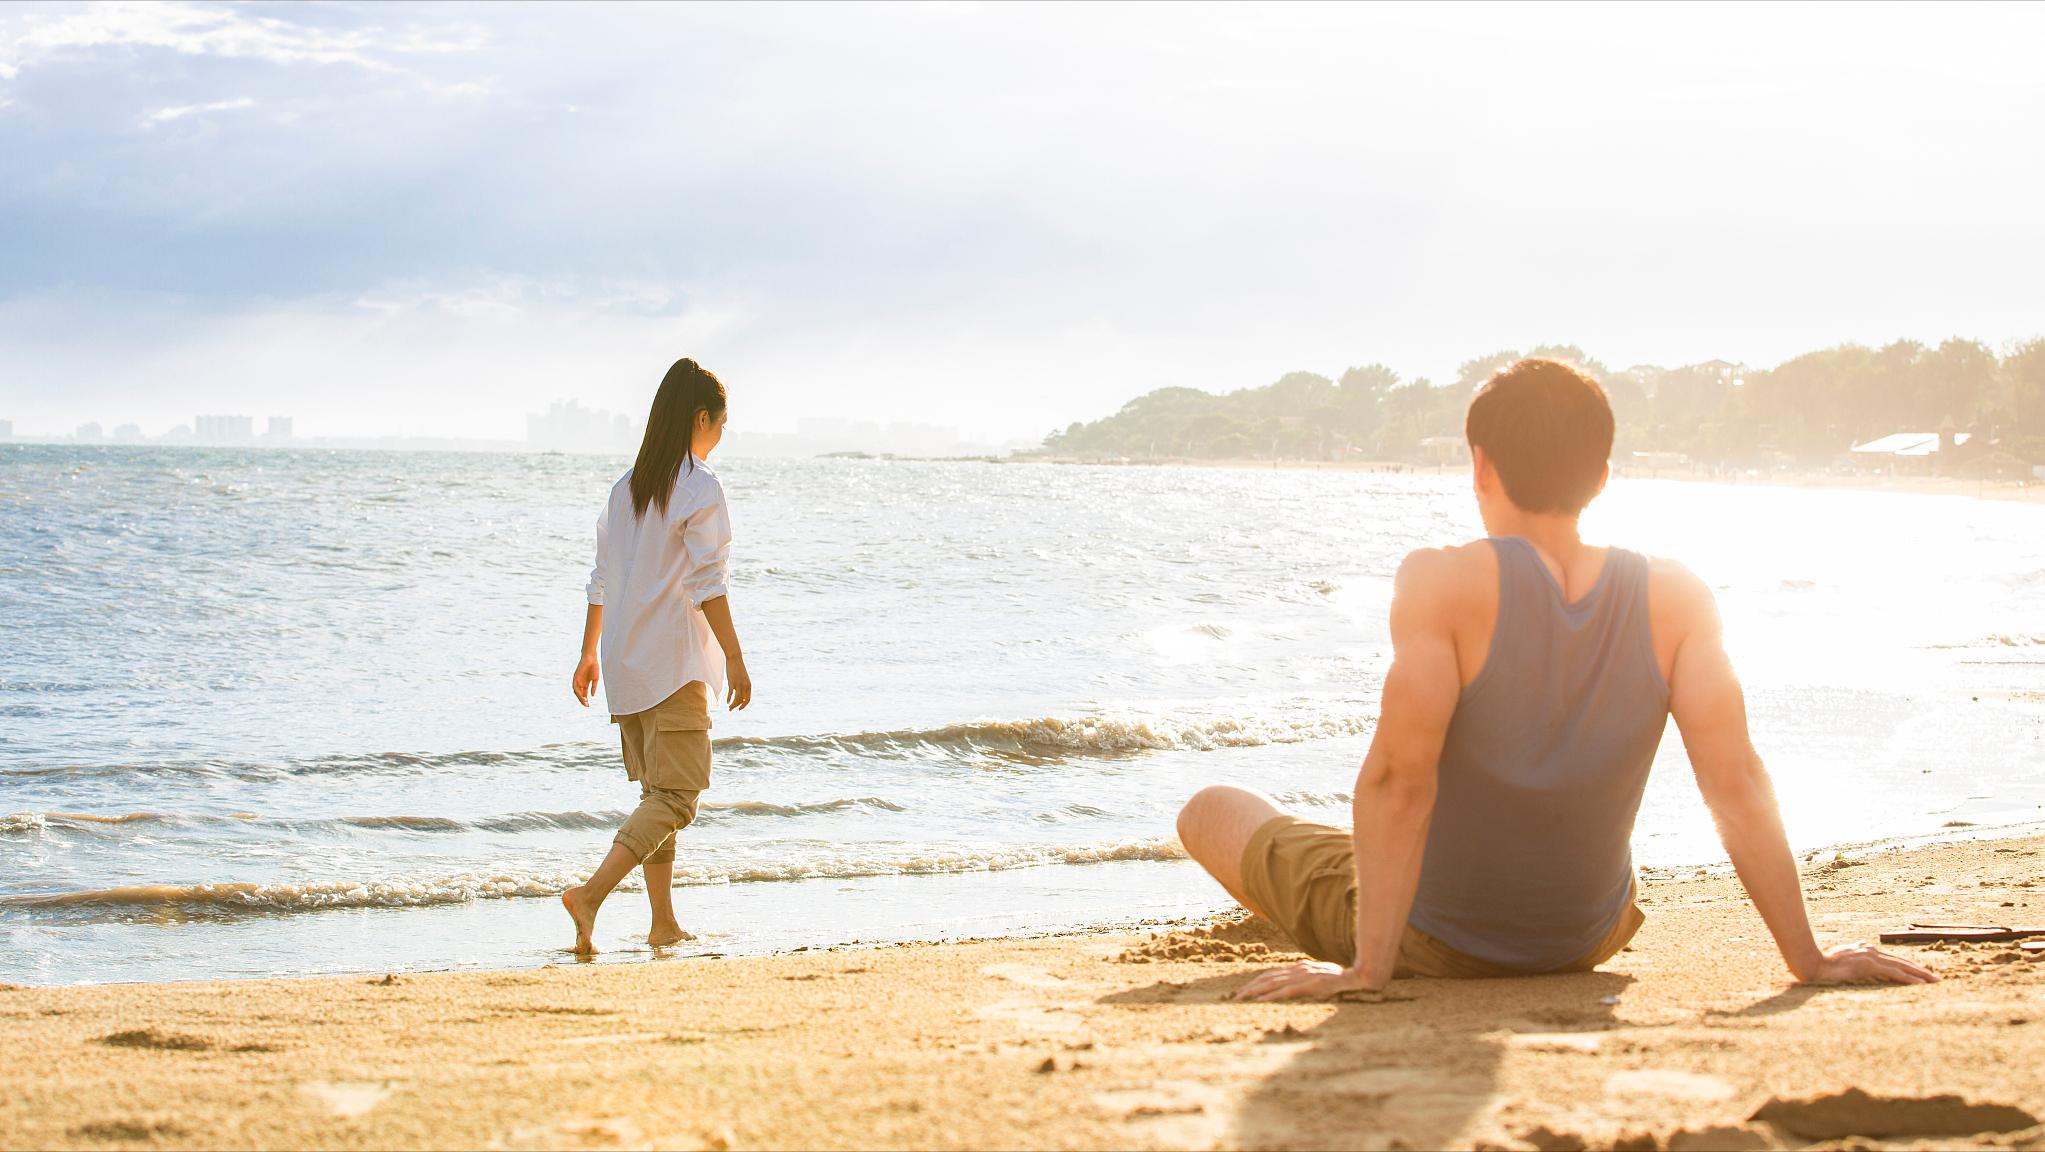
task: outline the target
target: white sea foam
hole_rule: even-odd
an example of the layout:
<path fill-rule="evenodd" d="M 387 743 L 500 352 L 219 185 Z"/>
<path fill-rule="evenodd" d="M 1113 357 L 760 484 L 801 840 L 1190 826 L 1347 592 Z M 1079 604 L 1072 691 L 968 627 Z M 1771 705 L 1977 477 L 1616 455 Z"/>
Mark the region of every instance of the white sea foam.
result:
<path fill-rule="evenodd" d="M 426 879 L 400 877 L 369 881 L 330 881 L 270 884 L 234 882 L 127 886 L 0 899 L 0 907 L 50 910 L 106 910 L 169 907 L 201 908 L 218 913 L 275 913 L 357 908 L 399 908 L 465 903 L 475 900 L 554 896 L 586 878 L 569 871 L 508 869 L 468 872 Z M 1116 843 L 947 849 L 906 847 L 764 861 L 677 867 L 675 877 L 682 884 L 725 884 L 998 871 L 1039 866 L 1181 859 L 1185 854 L 1175 839 L 1151 839 Z"/>
<path fill-rule="evenodd" d="M 17 813 L 0 815 L 0 835 L 30 835 L 39 833 L 46 827 L 46 819 L 42 813 L 32 812 L 19 812 Z"/>

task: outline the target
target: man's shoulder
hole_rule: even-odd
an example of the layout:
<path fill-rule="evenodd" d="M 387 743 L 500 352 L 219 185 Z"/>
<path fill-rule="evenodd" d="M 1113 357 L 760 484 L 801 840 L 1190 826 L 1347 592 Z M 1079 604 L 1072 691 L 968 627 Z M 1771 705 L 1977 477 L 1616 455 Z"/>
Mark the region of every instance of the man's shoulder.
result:
<path fill-rule="evenodd" d="M 1498 567 L 1497 558 L 1488 540 L 1479 540 L 1467 544 L 1417 549 L 1406 555 L 1395 578 L 1395 588 L 1402 596 L 1448 606 L 1489 594 L 1496 586 Z"/>
<path fill-rule="evenodd" d="M 1677 607 L 1695 607 L 1710 603 L 1714 598 L 1709 585 L 1685 564 L 1672 558 L 1646 555 L 1645 560 L 1648 574 L 1651 598 L 1663 601 Z"/>
<path fill-rule="evenodd" d="M 1680 646 L 1686 639 L 1702 630 L 1716 630 L 1718 617 L 1715 596 L 1710 585 L 1683 563 L 1666 557 L 1647 556 L 1646 561 L 1648 576 L 1648 596 L 1650 621 L 1658 646 Z"/>
<path fill-rule="evenodd" d="M 1488 540 L 1478 540 L 1465 544 L 1415 549 L 1407 554 L 1400 565 L 1399 578 L 1431 581 L 1464 579 L 1497 572 L 1496 556 Z"/>

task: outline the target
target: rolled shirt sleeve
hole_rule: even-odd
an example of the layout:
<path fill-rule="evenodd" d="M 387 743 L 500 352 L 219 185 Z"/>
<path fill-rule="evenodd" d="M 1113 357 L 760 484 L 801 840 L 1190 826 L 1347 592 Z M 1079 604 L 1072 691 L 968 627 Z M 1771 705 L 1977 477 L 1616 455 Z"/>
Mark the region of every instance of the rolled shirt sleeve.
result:
<path fill-rule="evenodd" d="M 702 507 L 690 514 L 683 529 L 683 542 L 689 561 L 683 583 L 692 605 L 699 609 L 706 601 L 728 594 L 728 566 L 733 533 L 722 483 L 712 477 Z"/>
<path fill-rule="evenodd" d="M 587 603 L 598 606 L 603 605 L 605 588 L 603 572 L 604 553 L 609 524 L 610 509 L 608 502 L 597 520 L 596 539 L 596 556 L 586 587 Z"/>

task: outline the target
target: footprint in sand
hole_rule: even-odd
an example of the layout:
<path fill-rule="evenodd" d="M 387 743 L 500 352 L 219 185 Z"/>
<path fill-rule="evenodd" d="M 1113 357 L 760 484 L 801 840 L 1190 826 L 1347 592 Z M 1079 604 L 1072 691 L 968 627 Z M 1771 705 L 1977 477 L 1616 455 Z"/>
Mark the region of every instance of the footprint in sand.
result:
<path fill-rule="evenodd" d="M 337 1118 L 352 1119 L 368 1113 L 393 1094 L 393 1086 L 384 1082 L 308 1082 L 299 1086 L 302 1093 L 324 1103 Z"/>
<path fill-rule="evenodd" d="M 158 1031 L 152 1028 L 119 1032 L 99 1038 L 98 1042 L 111 1047 L 133 1048 L 163 1051 L 203 1051 L 213 1048 L 212 1042 L 202 1038 Z"/>
<path fill-rule="evenodd" d="M 1043 969 L 1019 964 L 1000 963 L 983 966 L 980 970 L 982 974 L 1010 981 L 1028 987 L 1044 989 L 1069 987 L 1069 982 Z"/>
<path fill-rule="evenodd" d="M 1220 1141 L 1232 1124 L 1235 1113 L 1228 1095 L 1215 1087 L 1196 1081 L 1160 1080 L 1145 1088 L 1096 1092 L 1092 1099 L 1098 1108 L 1142 1130 L 1152 1142 L 1165 1146 L 1190 1147 L 1212 1147 Z"/>
<path fill-rule="evenodd" d="M 636 1033 L 612 1033 L 573 1037 L 560 1040 L 555 1043 L 566 1046 L 627 1045 L 668 1039 L 670 1034 L 663 1032 L 640 1032 Z"/>
<path fill-rule="evenodd" d="M 1604 1036 L 1600 1033 L 1513 1033 L 1507 1036 L 1507 1043 L 1510 1048 L 1546 1052 L 1561 1052 L 1596 1053 L 1602 1046 Z"/>
<path fill-rule="evenodd" d="M 1854 1087 L 1832 1095 L 1801 1099 L 1772 1098 L 1753 1114 L 1752 1120 L 1770 1123 L 1804 1140 L 1819 1141 L 1861 1137 L 1872 1139 L 1971 1136 L 1988 1133 L 2017 1131 L 2037 1125 L 2040 1118 L 2023 1109 L 1999 1102 L 1973 1102 L 1956 1095 L 1879 1097 Z"/>
<path fill-rule="evenodd" d="M 1034 1032 L 1058 1035 L 1070 1035 L 1082 1031 L 1085 1023 L 1075 1015 L 1054 1010 L 1034 1001 L 1026 1000 L 1006 1000 L 980 1006 L 973 1011 L 975 1015 L 985 1020 L 1009 1023 Z"/>
<path fill-rule="evenodd" d="M 1641 1069 L 1617 1072 L 1608 1077 L 1605 1083 L 1605 1094 L 1616 1096 L 1655 1096 L 1672 1099 L 1703 1101 L 1728 1100 L 1737 1094 L 1733 1084 L 1717 1077 L 1669 1069 Z"/>

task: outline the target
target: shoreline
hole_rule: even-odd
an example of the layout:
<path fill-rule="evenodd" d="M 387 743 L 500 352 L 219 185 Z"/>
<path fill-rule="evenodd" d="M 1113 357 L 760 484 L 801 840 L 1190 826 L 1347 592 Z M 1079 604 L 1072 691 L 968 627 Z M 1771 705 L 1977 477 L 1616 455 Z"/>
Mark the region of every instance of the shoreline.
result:
<path fill-rule="evenodd" d="M 1853 1147 L 2045 1147 L 2045 960 L 2005 944 L 1898 947 L 1945 978 L 1917 988 L 1795 988 L 1734 877 L 1709 873 L 1642 878 L 1647 924 L 1630 947 L 1598 973 L 1482 981 L 1400 980 L 1381 1002 L 1242 1005 L 1226 1000 L 1253 972 L 1290 959 L 1285 941 L 1245 920 L 1138 933 L 1085 933 L 634 964 L 301 980 L 0 989 L 0 1013 L 14 1042 L 0 1049 L 0 1147 L 1151 1147 L 1790 1147 L 1855 1136 Z M 1822 941 L 1849 942 L 1907 921 L 2045 920 L 2045 836 L 1908 846 L 1803 864 L 1807 898 Z"/>
<path fill-rule="evenodd" d="M 884 935 L 776 945 L 734 945 L 720 941 L 717 933 L 658 951 L 635 939 L 624 945 L 609 943 L 588 960 L 572 960 L 566 947 L 533 946 L 522 959 L 517 953 L 465 964 L 389 964 L 281 974 L 227 974 L 14 985 L 0 979 L 0 988 L 163 988 L 167 986 L 244 986 L 269 982 L 312 982 L 381 976 L 489 976 L 542 970 L 563 964 L 619 968 L 713 960 L 752 962 L 825 951 L 856 951 L 894 947 L 948 947 L 952 944 L 1120 935 L 1188 922 L 1185 916 L 1131 910 L 1127 915 L 1099 915 L 1080 921 L 938 935 Z M 1806 868 L 1885 853 L 2045 838 L 2045 818 L 2020 818 L 2007 823 L 1965 824 L 1909 835 L 1822 845 L 1799 854 Z M 480 898 L 452 906 L 452 911 L 489 911 L 497 903 L 522 912 L 535 929 L 566 932 L 552 896 L 529 896 L 508 901 Z M 1732 875 L 1730 862 L 1640 863 L 1638 875 L 1656 880 Z M 604 923 L 625 919 L 631 936 L 645 929 L 639 900 L 626 900 Z M 914 876 L 914 882 L 942 882 L 948 878 L 982 878 L 989 875 L 971 872 L 954 876 Z M 1230 910 L 1234 905 L 1216 888 L 1212 903 Z M 1101 861 L 1111 868 L 1128 861 Z M 683 895 L 696 886 L 678 886 Z"/>
<path fill-rule="evenodd" d="M 1741 487 L 1824 489 L 1908 495 L 1962 496 L 2020 503 L 2045 504 L 2045 480 L 2026 484 L 1934 476 L 1838 476 L 1823 474 L 1787 473 L 1764 476 L 1715 476 L 1688 469 L 1651 470 L 1614 466 L 1612 480 L 1657 480 Z M 1384 461 L 1329 461 L 1230 459 L 1089 460 L 1061 458 L 1036 458 L 1014 462 L 1112 468 L 1184 468 L 1249 471 L 1321 471 L 1341 473 L 1468 476 L 1469 464 L 1420 464 Z"/>

